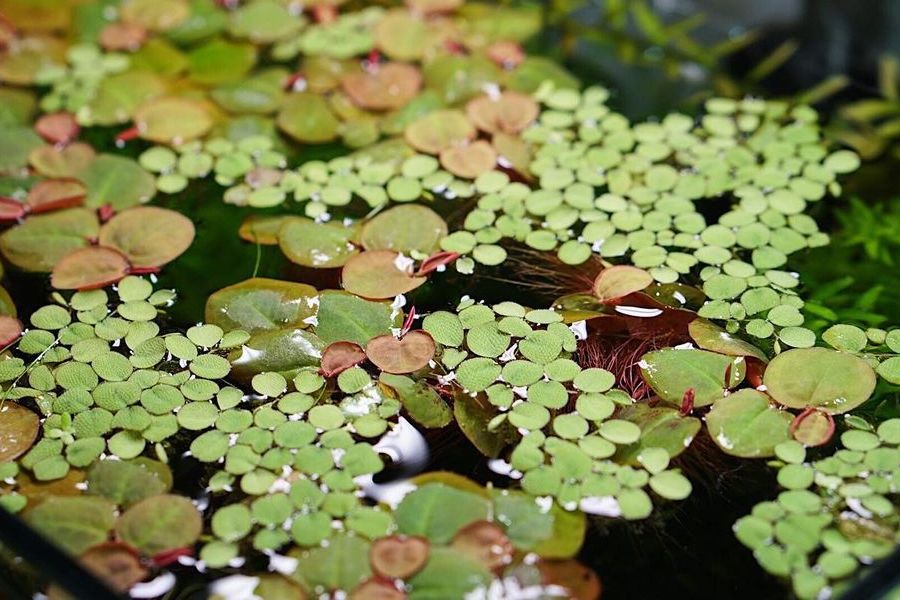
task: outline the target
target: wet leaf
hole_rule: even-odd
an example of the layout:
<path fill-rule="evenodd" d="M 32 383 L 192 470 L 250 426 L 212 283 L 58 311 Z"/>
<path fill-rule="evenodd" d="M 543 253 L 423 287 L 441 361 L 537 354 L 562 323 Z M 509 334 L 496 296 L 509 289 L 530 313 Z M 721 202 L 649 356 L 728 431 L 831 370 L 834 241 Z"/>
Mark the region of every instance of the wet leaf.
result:
<path fill-rule="evenodd" d="M 248 73 L 256 61 L 256 49 L 252 44 L 236 43 L 217 38 L 194 48 L 188 55 L 188 68 L 191 79 L 203 85 L 215 85 L 240 79 Z"/>
<path fill-rule="evenodd" d="M 688 330 L 691 337 L 700 348 L 722 354 L 733 356 L 750 356 L 765 362 L 769 359 L 764 352 L 752 344 L 726 332 L 709 321 L 702 318 L 697 318 L 688 325 Z"/>
<path fill-rule="evenodd" d="M 791 349 L 775 357 L 768 365 L 763 380 L 769 394 L 779 403 L 790 408 L 819 408 L 833 414 L 840 414 L 856 408 L 870 397 L 876 382 L 875 373 L 865 361 L 852 355 L 823 348 Z"/>
<path fill-rule="evenodd" d="M 365 346 L 366 354 L 370 361 L 384 372 L 399 374 L 411 373 L 427 366 L 433 357 L 436 349 L 435 343 L 431 335 L 422 330 L 415 330 L 408 333 L 399 339 L 390 334 L 373 338 Z"/>
<path fill-rule="evenodd" d="M 324 376 L 329 377 L 335 376 L 346 370 L 363 362 L 367 358 L 364 350 L 357 344 L 353 342 L 342 341 L 338 341 L 330 344 L 325 348 L 322 354 L 321 365 L 321 371 Z"/>
<path fill-rule="evenodd" d="M 303 367 L 318 367 L 325 343 L 315 335 L 302 329 L 285 328 L 260 332 L 254 335 L 239 349 L 232 352 L 229 358 L 232 364 L 231 376 L 237 380 L 249 383 L 253 376 L 265 372 L 279 373 L 290 380 Z"/>
<path fill-rule="evenodd" d="M 60 259 L 53 268 L 51 276 L 51 284 L 55 289 L 72 290 L 84 290 L 100 288 L 110 285 L 120 280 L 129 273 L 131 266 L 127 258 L 117 250 L 100 246 L 91 246 L 73 251 Z"/>
<path fill-rule="evenodd" d="M 11 461 L 26 453 L 32 446 L 37 438 L 40 426 L 40 421 L 36 413 L 29 409 L 10 400 L 5 400 L 0 407 L 0 462 L 6 462 Z"/>
<path fill-rule="evenodd" d="M 774 455 L 774 447 L 790 438 L 789 428 L 794 416 L 770 405 L 768 396 L 755 390 L 743 389 L 717 400 L 706 418 L 707 426 L 711 438 L 724 452 L 736 456 L 752 458 L 766 457 Z"/>
<path fill-rule="evenodd" d="M 195 230 L 192 221 L 178 212 L 163 208 L 146 206 L 148 207 L 135 207 L 119 213 L 102 226 L 99 233 L 99 243 L 117 250 L 126 256 L 134 268 L 150 268 L 159 267 L 177 258 L 189 247 L 194 238 Z"/>
<path fill-rule="evenodd" d="M 201 514 L 189 499 L 182 496 L 163 494 L 147 498 L 133 505 L 118 518 L 115 528 L 118 535 L 122 540 L 144 553 L 151 556 L 170 549 L 190 547 L 196 542 L 202 531 Z"/>
<path fill-rule="evenodd" d="M 640 364 L 643 377 L 654 391 L 665 401 L 680 407 L 688 390 L 693 390 L 693 404 L 697 407 L 706 406 L 723 397 L 726 391 L 743 381 L 746 366 L 742 357 L 736 358 L 702 350 L 680 349 L 671 348 L 645 354 Z"/>
<path fill-rule="evenodd" d="M 345 264 L 342 270 L 342 285 L 347 291 L 365 298 L 376 299 L 385 299 L 409 292 L 424 284 L 427 278 L 413 276 L 411 268 L 403 263 L 403 257 L 397 252 L 385 251 L 368 251 L 351 257 Z"/>
<path fill-rule="evenodd" d="M 605 268 L 597 277 L 593 286 L 593 292 L 601 302 L 613 302 L 631 294 L 647 288 L 653 281 L 652 276 L 645 270 L 630 266 L 621 265 Z"/>
<path fill-rule="evenodd" d="M 428 207 L 415 204 L 395 206 L 366 221 L 360 233 L 360 242 L 366 250 L 391 250 L 407 254 L 414 252 L 422 254 L 432 254 L 440 249 L 440 240 L 448 234 L 447 225 L 443 218 Z"/>
<path fill-rule="evenodd" d="M 304 266 L 318 268 L 328 268 L 339 267 L 345 264 L 349 258 L 357 254 L 359 250 L 353 242 L 358 232 L 357 227 L 344 225 L 340 223 L 317 223 L 309 219 L 295 217 L 285 220 L 278 234 L 279 244 L 286 257 L 293 262 Z"/>
<path fill-rule="evenodd" d="M 641 428 L 641 437 L 637 442 L 618 448 L 614 458 L 617 462 L 639 466 L 641 453 L 648 448 L 662 448 L 670 458 L 675 458 L 688 448 L 701 428 L 701 421 L 694 417 L 681 416 L 676 409 L 661 406 L 651 407 L 645 403 L 640 402 L 620 408 L 615 418 L 631 421 Z"/>
<path fill-rule="evenodd" d="M 279 241 L 278 235 L 281 228 L 285 222 L 293 217 L 282 215 L 273 216 L 259 215 L 251 215 L 242 222 L 238 232 L 239 236 L 244 240 L 255 244 L 268 245 L 278 245 Z"/>
<path fill-rule="evenodd" d="M 325 342 L 349 341 L 363 346 L 374 337 L 390 333 L 392 325 L 391 307 L 385 303 L 368 301 L 348 293 L 335 291 L 325 291 L 320 296 L 317 318 L 316 333 Z"/>
<path fill-rule="evenodd" d="M 305 284 L 265 278 L 252 278 L 219 290 L 210 295 L 206 302 L 205 313 L 206 322 L 220 326 L 226 331 L 240 329 L 252 334 L 267 330 L 272 330 L 287 327 L 305 327 L 307 319 L 315 314 L 317 291 L 311 286 Z"/>

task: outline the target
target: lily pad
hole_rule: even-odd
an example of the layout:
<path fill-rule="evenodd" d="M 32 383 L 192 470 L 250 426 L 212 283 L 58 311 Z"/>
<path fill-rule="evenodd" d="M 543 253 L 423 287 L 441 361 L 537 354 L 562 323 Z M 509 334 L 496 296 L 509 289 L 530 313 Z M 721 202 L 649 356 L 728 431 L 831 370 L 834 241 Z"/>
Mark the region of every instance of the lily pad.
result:
<path fill-rule="evenodd" d="M 443 149 L 439 155 L 441 165 L 449 172 L 463 179 L 473 179 L 494 169 L 497 163 L 497 154 L 491 144 L 483 140 L 479 140 L 469 144 L 455 145 Z"/>
<path fill-rule="evenodd" d="M 498 133 L 515 134 L 520 132 L 530 125 L 537 118 L 539 110 L 538 104 L 531 96 L 516 92 L 506 91 L 496 95 L 484 95 L 471 100 L 466 104 L 466 112 L 470 120 L 479 130 L 493 134 Z"/>
<path fill-rule="evenodd" d="M 683 416 L 675 409 L 661 406 L 651 407 L 641 401 L 621 408 L 615 418 L 633 422 L 640 427 L 641 433 L 638 442 L 617 448 L 615 458 L 617 462 L 638 466 L 642 464 L 640 458 L 645 449 L 656 448 L 663 449 L 670 458 L 675 458 L 687 449 L 701 428 L 701 421 L 695 417 Z"/>
<path fill-rule="evenodd" d="M 419 70 L 413 65 L 392 62 L 380 65 L 366 71 L 347 73 L 341 79 L 342 88 L 357 106 L 366 109 L 380 111 L 396 109 L 405 105 L 418 93 L 422 80 Z"/>
<path fill-rule="evenodd" d="M 414 252 L 429 255 L 440 249 L 440 242 L 448 233 L 447 225 L 443 218 L 428 207 L 416 204 L 407 204 L 393 207 L 366 221 L 360 233 L 360 242 L 366 250 L 391 250 L 407 254 Z"/>
<path fill-rule="evenodd" d="M 121 539 L 144 553 L 151 556 L 167 550 L 192 547 L 199 537 L 202 530 L 201 514 L 189 499 L 179 495 L 163 494 L 147 498 L 133 505 L 122 514 L 116 523 L 116 532 Z"/>
<path fill-rule="evenodd" d="M 341 341 L 348 341 L 363 346 L 374 337 L 390 333 L 393 322 L 391 318 L 391 307 L 385 303 L 369 301 L 344 292 L 326 291 L 320 295 L 317 317 L 316 333 L 326 344 Z"/>
<path fill-rule="evenodd" d="M 98 497 L 86 496 L 79 497 L 49 496 L 24 515 L 28 523 L 69 553 L 76 555 L 97 544 L 106 540 L 115 522 L 115 506 L 112 502 Z"/>
<path fill-rule="evenodd" d="M 170 262 L 182 254 L 190 245 L 194 238 L 195 230 L 191 220 L 175 211 L 163 208 L 146 206 L 131 208 L 116 215 L 101 227 L 98 240 L 100 244 L 117 250 L 127 257 L 134 268 L 155 268 Z"/>
<path fill-rule="evenodd" d="M 118 211 L 150 201 L 157 194 L 154 178 L 130 158 L 106 154 L 100 154 L 82 171 L 78 173 L 78 178 L 82 180 L 87 188 L 86 206 L 93 208 L 98 208 L 107 205 Z"/>
<path fill-rule="evenodd" d="M 717 400 L 706 418 L 707 427 L 711 438 L 725 452 L 735 456 L 751 458 L 773 456 L 775 446 L 792 438 L 789 429 L 794 416 L 789 413 L 771 406 L 768 396 L 755 390 L 744 389 Z"/>
<path fill-rule="evenodd" d="M 279 373 L 290 380 L 299 370 L 308 367 L 318 367 L 322 352 L 325 345 L 322 340 L 315 335 L 302 329 L 292 328 L 262 331 L 254 335 L 239 349 L 232 352 L 228 359 L 232 362 L 231 376 L 237 380 L 249 383 L 253 376 L 266 372 Z"/>
<path fill-rule="evenodd" d="M 876 381 L 876 374 L 865 361 L 853 355 L 823 348 L 805 348 L 786 351 L 775 357 L 767 367 L 763 380 L 769 393 L 776 401 L 785 406 L 800 409 L 810 407 L 819 408 L 833 414 L 840 414 L 852 410 L 867 400 L 873 392 Z"/>
<path fill-rule="evenodd" d="M 277 117 L 278 127 L 285 133 L 299 142 L 310 143 L 321 143 L 333 140 L 338 136 L 339 122 L 322 96 L 308 92 L 302 92 L 289 95 Z"/>
<path fill-rule="evenodd" d="M 427 114 L 408 125 L 405 131 L 405 139 L 414 149 L 430 154 L 437 154 L 447 148 L 457 145 L 467 143 L 475 137 L 476 130 L 463 112 L 456 110 L 438 110 Z"/>
<path fill-rule="evenodd" d="M 0 462 L 6 462 L 14 460 L 29 450 L 37 439 L 40 426 L 40 421 L 36 413 L 29 409 L 12 401 L 6 400 L 0 407 Z"/>
<path fill-rule="evenodd" d="M 178 144 L 192 140 L 205 134 L 213 126 L 213 120 L 208 108 L 203 102 L 181 97 L 168 96 L 152 99 L 136 109 L 133 119 L 141 137 L 154 142 L 170 144 Z"/>
<path fill-rule="evenodd" d="M 360 251 L 352 241 L 356 238 L 358 229 L 353 226 L 348 227 L 340 223 L 317 223 L 309 219 L 296 217 L 285 220 L 278 234 L 280 247 L 289 260 L 300 265 L 317 268 L 330 268 L 343 266 L 349 259 Z"/>
<path fill-rule="evenodd" d="M 14 226 L 0 235 L 0 248 L 5 258 L 18 267 L 28 271 L 50 272 L 55 264 L 64 256 L 75 250 L 89 246 L 89 240 L 99 235 L 100 224 L 94 212 L 85 208 L 72 208 L 56 212 L 33 216 L 20 225 Z"/>
<path fill-rule="evenodd" d="M 265 278 L 252 278 L 219 290 L 210 295 L 206 302 L 205 313 L 206 322 L 220 326 L 226 331 L 240 329 L 252 334 L 262 331 L 291 327 L 306 327 L 305 321 L 315 314 L 317 291 L 311 286 L 305 284 Z"/>
<path fill-rule="evenodd" d="M 73 251 L 60 259 L 53 268 L 51 276 L 51 284 L 55 289 L 72 290 L 84 290 L 100 288 L 110 285 L 120 280 L 129 273 L 131 266 L 127 258 L 117 250 L 100 246 L 92 246 Z"/>
<path fill-rule="evenodd" d="M 653 277 L 645 270 L 630 266 L 621 265 L 605 268 L 597 277 L 593 286 L 594 295 L 602 302 L 612 302 L 630 294 L 644 289 L 653 283 Z"/>
<path fill-rule="evenodd" d="M 768 359 L 764 352 L 752 344 L 741 339 L 729 333 L 703 318 L 695 318 L 688 326 L 688 330 L 691 337 L 700 348 L 722 354 L 733 356 L 751 356 L 764 362 Z"/>
<path fill-rule="evenodd" d="M 421 570 L 428 561 L 429 551 L 429 543 L 427 539 L 416 536 L 395 535 L 378 539 L 372 545 L 370 551 L 370 561 L 374 572 L 379 575 L 394 579 L 406 579 Z"/>
<path fill-rule="evenodd" d="M 643 377 L 660 398 L 680 407 L 689 391 L 693 389 L 693 405 L 697 407 L 706 406 L 723 397 L 726 391 L 738 385 L 744 378 L 746 363 L 742 357 L 732 357 L 702 350 L 682 349 L 670 348 L 649 353 L 643 356 L 640 364 Z"/>
<path fill-rule="evenodd" d="M 327 377 L 333 377 L 348 369 L 365 361 L 367 357 L 364 350 L 357 344 L 353 342 L 343 341 L 338 341 L 330 344 L 323 350 L 321 361 L 321 373 Z"/>
<path fill-rule="evenodd" d="M 403 257 L 397 253 L 385 250 L 364 252 L 350 258 L 345 264 L 342 271 L 342 285 L 347 291 L 365 298 L 376 299 L 385 299 L 409 292 L 424 284 L 427 278 L 414 276 L 411 268 L 403 263 Z"/>
<path fill-rule="evenodd" d="M 436 349 L 436 345 L 431 335 L 421 329 L 409 332 L 401 338 L 397 338 L 392 335 L 379 336 L 370 340 L 365 347 L 366 354 L 370 361 L 386 373 L 403 374 L 412 372 L 427 366 L 433 357 Z"/>
<path fill-rule="evenodd" d="M 435 544 L 447 544 L 461 528 L 471 523 L 486 519 L 490 510 L 490 503 L 479 495 L 440 483 L 430 483 L 422 486 L 405 496 L 394 512 L 399 532 L 408 535 L 422 535 Z M 440 509 L 452 505 L 454 509 L 451 513 Z"/>

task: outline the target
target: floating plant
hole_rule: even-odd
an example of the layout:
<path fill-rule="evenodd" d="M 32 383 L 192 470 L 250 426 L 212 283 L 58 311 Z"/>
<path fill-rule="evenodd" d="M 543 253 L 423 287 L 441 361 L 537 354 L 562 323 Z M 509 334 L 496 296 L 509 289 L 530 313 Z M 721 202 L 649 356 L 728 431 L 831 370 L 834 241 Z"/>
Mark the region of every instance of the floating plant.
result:
<path fill-rule="evenodd" d="M 840 318 L 810 299 L 797 256 L 830 242 L 817 222 L 866 158 L 882 151 L 804 103 L 733 92 L 719 80 L 694 111 L 630 120 L 606 86 L 582 84 L 555 61 L 525 51 L 560 8 L 422 0 L 373 6 L 339 1 L 116 0 L 103 3 L 0 0 L 0 252 L 10 292 L 0 287 L 0 506 L 21 518 L 117 591 L 146 597 L 206 586 L 212 598 L 598 598 L 605 568 L 592 557 L 604 533 L 626 529 L 644 532 L 699 508 L 693 490 L 748 465 L 781 490 L 735 523 L 733 533 L 767 572 L 788 580 L 799 599 L 838 595 L 897 546 L 898 419 L 881 401 L 900 386 L 900 330 L 885 319 Z M 677 25 L 661 24 L 643 3 L 631 3 L 609 26 L 629 17 L 663 54 L 677 52 L 714 72 L 713 62 Z M 52 599 L 73 591 L 40 566 L 18 561 L 6 568 Z M 871 124 L 879 120 L 858 103 L 843 109 L 844 120 Z M 202 312 L 185 319 L 171 286 Z M 190 284 L 195 273 L 213 282 L 200 298 Z M 878 108 L 893 114 L 895 92 Z"/>

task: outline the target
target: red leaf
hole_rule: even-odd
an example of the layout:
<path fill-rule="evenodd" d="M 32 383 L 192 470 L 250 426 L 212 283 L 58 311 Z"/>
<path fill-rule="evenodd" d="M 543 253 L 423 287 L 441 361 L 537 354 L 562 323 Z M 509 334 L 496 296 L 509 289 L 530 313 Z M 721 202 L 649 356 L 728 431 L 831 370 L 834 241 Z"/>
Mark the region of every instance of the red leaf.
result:
<path fill-rule="evenodd" d="M 423 261 L 415 275 L 418 276 L 425 276 L 435 271 L 441 267 L 452 263 L 460 257 L 460 254 L 455 252 L 439 252 L 430 256 Z"/>
<path fill-rule="evenodd" d="M 73 115 L 66 112 L 59 112 L 41 116 L 37 121 L 34 126 L 35 131 L 44 139 L 49 142 L 55 144 L 65 144 L 77 138 L 80 128 Z"/>
<path fill-rule="evenodd" d="M 332 377 L 366 360 L 366 355 L 362 348 L 356 343 L 345 341 L 339 341 L 331 344 L 325 348 L 322 354 L 321 361 L 320 374 L 326 377 Z"/>

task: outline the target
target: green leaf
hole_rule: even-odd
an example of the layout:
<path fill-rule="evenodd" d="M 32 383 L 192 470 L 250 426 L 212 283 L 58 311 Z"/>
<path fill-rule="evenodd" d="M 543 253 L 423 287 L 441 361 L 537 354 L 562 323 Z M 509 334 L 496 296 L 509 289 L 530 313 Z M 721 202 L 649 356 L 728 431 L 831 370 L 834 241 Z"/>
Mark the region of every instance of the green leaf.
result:
<path fill-rule="evenodd" d="M 148 202 L 156 195 L 155 179 L 135 161 L 126 157 L 100 153 L 78 176 L 87 187 L 86 206 L 94 209 L 108 204 L 117 211 Z"/>
<path fill-rule="evenodd" d="M 232 364 L 231 374 L 236 380 L 249 383 L 253 376 L 265 372 L 273 372 L 281 374 L 287 379 L 293 378 L 301 368 L 318 366 L 326 344 L 314 334 L 302 329 L 287 328 L 260 332 L 253 336 L 238 349 L 233 351 L 228 357 Z"/>
<path fill-rule="evenodd" d="M 396 393 L 405 410 L 414 421 L 427 428 L 438 428 L 446 426 L 451 422 L 453 415 L 446 402 L 426 383 L 403 376 L 382 372 L 379 379 L 382 383 L 392 388 Z"/>
<path fill-rule="evenodd" d="M 391 307 L 385 303 L 369 301 L 350 294 L 334 291 L 325 291 L 320 296 L 317 318 L 316 333 L 322 341 L 328 344 L 338 341 L 351 341 L 363 346 L 374 337 L 391 333 Z"/>
<path fill-rule="evenodd" d="M 425 567 L 408 581 L 410 587 L 409 596 L 410 600 L 439 600 L 451 598 L 462 598 L 475 589 L 485 586 L 491 581 L 492 575 L 487 569 L 472 558 L 451 548 L 434 547 L 430 550 L 428 562 Z"/>
<path fill-rule="evenodd" d="M 614 458 L 616 462 L 638 466 L 642 464 L 638 458 L 644 450 L 651 448 L 660 448 L 666 451 L 670 458 L 674 458 L 683 452 L 691 443 L 700 429 L 701 423 L 698 418 L 681 416 L 676 409 L 659 406 L 652 407 L 640 402 L 621 408 L 617 415 L 618 419 L 628 420 L 638 425 L 641 430 L 641 437 L 637 442 L 618 448 Z"/>
<path fill-rule="evenodd" d="M 876 374 L 865 361 L 852 355 L 823 348 L 805 348 L 786 351 L 775 357 L 766 369 L 763 380 L 769 394 L 780 404 L 792 408 L 816 407 L 833 414 L 840 414 L 852 410 L 867 400 L 873 392 L 876 381 Z"/>
<path fill-rule="evenodd" d="M 169 490 L 172 484 L 172 474 L 165 464 L 146 459 L 137 459 L 128 461 L 106 460 L 97 462 L 87 473 L 87 492 L 107 498 L 122 506 L 128 506 L 145 498 L 163 493 Z"/>
<path fill-rule="evenodd" d="M 706 418 L 707 427 L 711 438 L 724 452 L 736 456 L 752 458 L 772 456 L 777 445 L 790 439 L 790 425 L 793 420 L 793 414 L 778 409 L 770 405 L 768 397 L 764 394 L 755 390 L 743 389 L 716 401 Z"/>
<path fill-rule="evenodd" d="M 336 138 L 338 133 L 339 122 L 322 96 L 309 92 L 302 92 L 289 95 L 277 117 L 278 127 L 285 133 L 299 142 L 310 143 L 320 143 L 330 141 Z"/>
<path fill-rule="evenodd" d="M 686 392 L 690 389 L 694 389 L 694 406 L 699 407 L 707 406 L 723 396 L 726 390 L 731 388 L 743 381 L 745 372 L 745 362 L 741 356 L 736 358 L 702 350 L 682 349 L 669 348 L 645 354 L 640 363 L 642 375 L 653 390 L 665 401 L 680 406 Z"/>
<path fill-rule="evenodd" d="M 369 542 L 360 537 L 349 535 L 337 535 L 330 538 L 327 546 L 319 547 L 307 551 L 294 550 L 289 555 L 300 560 L 293 576 L 309 593 L 314 593 L 316 589 L 338 590 L 351 590 L 372 574 L 369 564 Z"/>
<path fill-rule="evenodd" d="M 73 208 L 51 213 L 32 216 L 23 223 L 7 230 L 0 237 L 0 249 L 6 259 L 16 266 L 27 271 L 50 272 L 55 264 L 64 256 L 75 250 L 89 246 L 89 240 L 98 236 L 100 228 L 99 222 L 93 211 L 85 208 Z"/>
<path fill-rule="evenodd" d="M 29 524 L 71 554 L 78 555 L 89 547 L 106 540 L 115 520 L 115 505 L 106 499 L 88 496 L 79 497 L 49 496 L 38 505 L 26 513 L 25 517 Z"/>
<path fill-rule="evenodd" d="M 440 483 L 427 483 L 405 496 L 394 512 L 399 532 L 409 535 L 423 535 L 436 544 L 446 544 L 463 527 L 475 521 L 487 519 L 490 513 L 490 503 L 482 496 Z M 452 507 L 453 511 L 447 511 L 445 507 Z"/>
<path fill-rule="evenodd" d="M 262 331 L 293 327 L 306 327 L 304 321 L 314 315 L 316 310 L 315 303 L 317 292 L 313 287 L 305 284 L 264 278 L 252 278 L 216 291 L 208 298 L 205 309 L 205 322 L 218 325 L 226 331 L 240 329 L 252 334 Z"/>
<path fill-rule="evenodd" d="M 148 555 L 152 556 L 166 550 L 190 547 L 196 542 L 202 531 L 201 514 L 187 497 L 165 494 L 147 498 L 133 505 L 120 516 L 116 524 L 116 531 L 122 540 Z"/>

